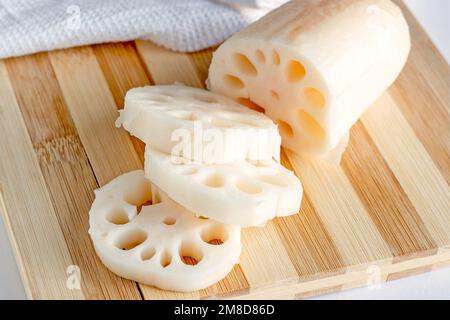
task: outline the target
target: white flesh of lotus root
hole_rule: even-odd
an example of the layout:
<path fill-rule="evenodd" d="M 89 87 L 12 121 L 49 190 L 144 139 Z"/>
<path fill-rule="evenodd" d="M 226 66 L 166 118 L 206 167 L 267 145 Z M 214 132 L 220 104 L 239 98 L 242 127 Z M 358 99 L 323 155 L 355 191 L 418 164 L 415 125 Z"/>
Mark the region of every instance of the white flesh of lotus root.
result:
<path fill-rule="evenodd" d="M 195 213 L 225 224 L 247 227 L 264 225 L 266 221 L 278 216 L 285 216 L 295 214 L 299 212 L 302 196 L 302 185 L 294 173 L 273 160 L 262 162 L 238 161 L 233 163 L 212 165 L 198 164 L 160 152 L 147 145 L 145 153 L 145 174 L 156 186 L 174 200 Z"/>
<path fill-rule="evenodd" d="M 308 154 L 326 159 L 329 152 L 333 152 L 332 159 L 339 159 L 348 139 L 345 135 L 365 110 L 393 83 L 405 64 L 410 48 L 410 39 L 408 27 L 400 9 L 389 0 L 294 0 L 274 11 L 236 34 L 222 44 L 214 54 L 209 72 L 208 86 L 212 91 L 229 96 L 252 108 L 263 111 L 279 125 L 283 145 L 294 152 Z"/>
<path fill-rule="evenodd" d="M 116 123 L 117 127 L 121 125 L 132 134 L 156 149 L 166 153 L 170 153 L 203 163 L 225 163 L 244 159 L 259 160 L 269 160 L 273 158 L 279 161 L 281 140 L 277 127 L 270 118 L 257 112 L 244 108 L 233 100 L 204 90 L 180 85 L 169 85 L 165 86 L 149 86 L 131 89 L 125 96 L 125 105 Z"/>
<path fill-rule="evenodd" d="M 122 277 L 166 290 L 181 291 L 193 291 L 205 288 L 224 278 L 238 261 L 241 250 L 240 227 L 228 226 L 206 219 L 196 218 L 194 214 L 168 198 L 163 192 L 154 193 L 154 199 L 162 202 L 150 205 L 144 205 L 152 198 L 150 182 L 145 178 L 143 170 L 137 170 L 119 176 L 95 192 L 95 200 L 90 211 L 90 227 L 89 232 L 96 251 L 103 263 L 113 272 Z"/>

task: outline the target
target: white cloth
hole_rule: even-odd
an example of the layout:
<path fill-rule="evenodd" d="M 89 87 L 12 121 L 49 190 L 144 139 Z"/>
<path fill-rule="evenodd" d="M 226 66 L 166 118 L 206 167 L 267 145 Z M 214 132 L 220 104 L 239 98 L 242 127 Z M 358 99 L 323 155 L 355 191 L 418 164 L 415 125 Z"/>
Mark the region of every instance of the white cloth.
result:
<path fill-rule="evenodd" d="M 283 4 L 288 1 L 284 0 L 218 0 L 218 1 L 231 5 L 235 5 L 247 7 L 251 7 L 255 8 L 272 10 L 274 8 Z"/>
<path fill-rule="evenodd" d="M 132 40 L 140 38 L 147 39 L 172 50 L 189 52 L 209 47 L 218 44 L 240 29 L 269 11 L 275 4 L 262 7 L 244 7 L 248 0 L 233 0 L 232 7 L 218 1 L 202 0 L 0 0 L 0 58 L 23 55 L 38 52 L 89 44 Z M 235 5 L 240 1 L 244 2 L 244 6 Z M 259 0 L 270 3 L 274 0 Z"/>

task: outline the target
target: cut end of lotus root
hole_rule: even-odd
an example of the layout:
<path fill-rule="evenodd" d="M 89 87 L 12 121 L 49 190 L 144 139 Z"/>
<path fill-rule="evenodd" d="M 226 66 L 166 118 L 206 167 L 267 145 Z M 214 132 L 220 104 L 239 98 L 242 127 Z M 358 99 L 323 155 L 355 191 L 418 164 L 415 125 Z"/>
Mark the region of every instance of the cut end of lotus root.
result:
<path fill-rule="evenodd" d="M 296 153 L 336 162 L 336 150 L 341 150 L 346 134 L 362 114 L 396 79 L 406 62 L 411 45 L 408 26 L 400 9 L 389 0 L 353 0 L 331 1 L 293 0 L 234 35 L 220 46 L 214 54 L 208 76 L 209 87 L 212 91 L 231 97 L 249 108 L 263 112 L 273 120 L 278 126 L 284 147 Z"/>

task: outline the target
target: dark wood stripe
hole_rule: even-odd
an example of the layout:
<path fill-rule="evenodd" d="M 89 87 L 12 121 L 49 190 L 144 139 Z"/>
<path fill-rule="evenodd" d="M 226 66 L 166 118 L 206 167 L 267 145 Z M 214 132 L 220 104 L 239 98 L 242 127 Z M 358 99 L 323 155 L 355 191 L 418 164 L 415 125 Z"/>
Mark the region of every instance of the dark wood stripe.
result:
<path fill-rule="evenodd" d="M 192 53 L 190 56 L 196 68 L 198 76 L 200 80 L 204 85 L 206 83 L 205 82 L 208 77 L 209 66 L 211 62 L 214 49 L 215 48 L 211 48 L 200 51 Z"/>
<path fill-rule="evenodd" d="M 135 49 L 134 42 L 128 42 L 126 43 L 118 43 L 98 45 L 92 46 L 94 52 L 113 96 L 118 109 L 122 108 L 124 104 L 124 98 L 127 91 L 133 88 L 152 84 L 152 80 L 149 74 L 141 63 L 140 58 Z M 134 147 L 137 152 L 143 165 L 145 144 L 136 137 L 130 136 Z"/>
<path fill-rule="evenodd" d="M 6 65 L 14 90 L 39 162 L 55 211 L 72 259 L 81 269 L 82 289 L 86 298 L 98 299 L 111 298 L 142 299 L 133 282 L 125 280 L 116 276 L 107 270 L 96 256 L 87 232 L 88 228 L 88 212 L 93 200 L 93 191 L 98 185 L 69 113 L 65 106 L 63 97 L 50 63 L 46 53 L 6 60 Z"/>
<path fill-rule="evenodd" d="M 275 225 L 292 262 L 300 276 L 307 276 L 324 272 L 341 273 L 345 271 L 345 264 L 340 254 L 331 237 L 325 229 L 310 200 L 306 192 L 304 191 L 301 209 L 300 213 L 292 216 L 279 218 L 275 220 Z M 294 171 L 289 159 L 283 151 L 281 154 L 281 160 L 283 165 L 290 170 Z"/>
<path fill-rule="evenodd" d="M 203 88 L 205 84 L 199 77 L 198 65 L 195 65 L 191 57 L 192 54 L 188 54 L 172 51 L 158 46 L 148 41 L 135 41 L 136 47 L 140 57 L 146 67 L 148 74 L 150 74 L 155 84 L 164 85 L 171 85 L 177 82 L 189 86 Z M 204 66 L 203 68 L 208 68 L 208 66 Z"/>
<path fill-rule="evenodd" d="M 358 122 L 352 129 L 349 146 L 344 154 L 341 166 L 349 179 L 375 225 L 395 257 L 411 255 L 418 251 L 431 250 L 437 247 L 421 219 L 391 170 L 381 155 L 362 123 Z"/>

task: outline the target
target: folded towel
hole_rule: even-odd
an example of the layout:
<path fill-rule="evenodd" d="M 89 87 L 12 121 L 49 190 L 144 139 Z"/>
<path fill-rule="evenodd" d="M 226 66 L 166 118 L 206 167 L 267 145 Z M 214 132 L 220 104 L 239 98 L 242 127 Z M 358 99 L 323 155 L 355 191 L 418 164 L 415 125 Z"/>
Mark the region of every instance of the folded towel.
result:
<path fill-rule="evenodd" d="M 148 39 L 159 45 L 176 51 L 191 52 L 219 44 L 231 35 L 284 1 L 266 0 L 116 0 L 0 0 L 0 58 L 23 55 L 37 52 L 96 43 L 125 41 L 137 39 Z M 265 1 L 266 5 L 260 6 Z"/>

